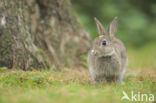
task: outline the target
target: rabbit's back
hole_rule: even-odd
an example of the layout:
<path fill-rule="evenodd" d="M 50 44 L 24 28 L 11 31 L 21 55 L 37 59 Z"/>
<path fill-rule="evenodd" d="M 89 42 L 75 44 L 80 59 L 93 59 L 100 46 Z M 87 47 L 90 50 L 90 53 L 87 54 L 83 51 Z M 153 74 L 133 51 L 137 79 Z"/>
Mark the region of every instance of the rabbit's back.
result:
<path fill-rule="evenodd" d="M 125 70 L 128 64 L 128 61 L 126 51 L 126 49 L 123 43 L 121 43 L 123 42 L 118 39 L 114 37 L 112 41 L 113 45 L 115 49 L 115 51 L 120 59 L 121 65 L 121 72 L 124 68 Z"/>

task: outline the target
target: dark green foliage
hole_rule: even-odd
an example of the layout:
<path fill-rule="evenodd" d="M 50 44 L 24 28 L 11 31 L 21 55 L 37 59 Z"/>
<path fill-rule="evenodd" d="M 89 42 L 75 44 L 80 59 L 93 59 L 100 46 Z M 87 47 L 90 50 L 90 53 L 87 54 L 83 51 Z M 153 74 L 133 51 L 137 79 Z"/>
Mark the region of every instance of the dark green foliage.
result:
<path fill-rule="evenodd" d="M 78 15 L 84 26 L 90 33 L 93 38 L 95 38 L 97 35 L 96 26 L 93 18 L 96 17 L 104 24 L 106 30 L 106 25 L 108 25 L 111 20 L 116 16 L 118 17 L 119 21 L 118 31 L 116 36 L 118 37 L 125 42 L 125 43 L 130 45 L 141 46 L 147 43 L 155 41 L 156 37 L 156 29 L 155 31 L 156 23 L 156 4 L 155 0 L 97 0 L 72 0 L 72 1 L 74 5 L 73 7 L 77 10 L 78 14 Z"/>

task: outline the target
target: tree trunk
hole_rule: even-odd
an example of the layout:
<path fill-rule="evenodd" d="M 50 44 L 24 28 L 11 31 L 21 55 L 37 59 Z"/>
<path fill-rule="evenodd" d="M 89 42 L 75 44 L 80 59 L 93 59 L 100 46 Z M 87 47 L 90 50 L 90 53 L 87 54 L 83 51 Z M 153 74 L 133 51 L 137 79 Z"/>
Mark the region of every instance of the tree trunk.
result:
<path fill-rule="evenodd" d="M 73 13 L 71 9 L 71 5 L 69 0 L 0 0 L 0 67 L 5 66 L 9 68 L 19 68 L 25 70 L 35 68 L 48 68 L 51 66 L 79 65 L 82 64 L 81 55 L 86 53 L 88 49 L 89 45 L 89 35 L 85 31 L 80 25 Z"/>

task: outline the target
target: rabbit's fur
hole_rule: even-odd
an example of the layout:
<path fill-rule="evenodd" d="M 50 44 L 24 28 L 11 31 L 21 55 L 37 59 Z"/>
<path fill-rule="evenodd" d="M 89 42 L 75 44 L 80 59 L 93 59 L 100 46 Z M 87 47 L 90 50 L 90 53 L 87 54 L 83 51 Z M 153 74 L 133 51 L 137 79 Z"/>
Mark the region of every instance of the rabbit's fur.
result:
<path fill-rule="evenodd" d="M 123 78 L 125 72 L 128 64 L 128 61 L 126 53 L 126 49 L 123 43 L 118 39 L 114 37 L 115 32 L 116 34 L 117 28 L 117 19 L 116 16 L 110 24 L 108 28 L 107 32 L 105 32 L 103 27 L 101 23 L 95 18 L 95 19 L 97 26 L 99 35 L 93 42 L 92 47 L 88 54 L 88 65 L 90 73 L 91 78 L 96 82 L 100 80 L 105 80 L 121 82 Z"/>

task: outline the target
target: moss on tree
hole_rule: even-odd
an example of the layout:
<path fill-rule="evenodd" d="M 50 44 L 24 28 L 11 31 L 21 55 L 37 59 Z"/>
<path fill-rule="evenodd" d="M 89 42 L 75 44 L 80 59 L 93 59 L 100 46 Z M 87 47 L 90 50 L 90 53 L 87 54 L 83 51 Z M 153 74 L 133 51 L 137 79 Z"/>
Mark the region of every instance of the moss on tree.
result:
<path fill-rule="evenodd" d="M 6 66 L 10 68 L 20 68 L 25 70 L 35 68 L 48 68 L 52 65 L 57 66 L 63 66 L 67 64 L 71 65 L 80 64 L 81 60 L 80 55 L 85 53 L 88 49 L 89 43 L 89 37 L 77 21 L 70 8 L 70 2 L 67 0 L 23 0 L 22 1 L 16 0 L 12 1 L 8 0 L 0 0 L 1 4 L 0 5 L 0 21 L 3 16 L 7 17 L 6 18 L 6 25 L 4 26 L 0 25 L 0 66 Z"/>

